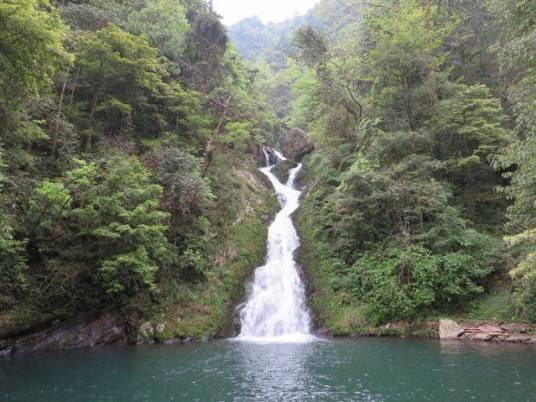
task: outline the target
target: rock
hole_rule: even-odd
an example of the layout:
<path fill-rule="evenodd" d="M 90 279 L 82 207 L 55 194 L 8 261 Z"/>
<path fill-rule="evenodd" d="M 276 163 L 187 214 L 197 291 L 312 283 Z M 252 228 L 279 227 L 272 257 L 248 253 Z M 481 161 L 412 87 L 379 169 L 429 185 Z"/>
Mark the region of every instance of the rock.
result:
<path fill-rule="evenodd" d="M 479 331 L 483 332 L 487 332 L 487 333 L 499 335 L 505 333 L 506 331 L 499 326 L 485 324 L 478 327 Z"/>
<path fill-rule="evenodd" d="M 477 341 L 490 341 L 493 337 L 491 334 L 483 332 L 484 333 L 477 333 L 473 335 L 472 335 L 470 339 Z"/>
<path fill-rule="evenodd" d="M 265 214 L 260 217 L 260 218 L 263 223 L 266 224 L 270 221 L 272 217 L 268 214 Z"/>
<path fill-rule="evenodd" d="M 506 342 L 513 343 L 529 343 L 532 339 L 532 337 L 524 335 L 511 335 L 505 339 Z"/>
<path fill-rule="evenodd" d="M 527 324 L 521 324 L 504 324 L 500 326 L 501 329 L 507 332 L 515 334 L 525 334 L 530 332 L 531 330 L 531 326 Z"/>
<path fill-rule="evenodd" d="M 316 335 L 318 336 L 325 337 L 329 337 L 331 334 L 329 329 L 325 327 L 318 329 L 315 332 Z"/>
<path fill-rule="evenodd" d="M 262 166 L 271 165 L 275 165 L 278 161 L 279 160 L 273 148 L 269 147 L 263 147 L 262 157 L 262 161 L 261 162 Z"/>
<path fill-rule="evenodd" d="M 145 339 L 154 337 L 154 328 L 152 323 L 150 322 L 146 322 L 140 326 L 138 330 L 138 338 L 143 338 Z"/>
<path fill-rule="evenodd" d="M 127 337 L 127 325 L 123 317 L 116 313 L 111 313 L 107 312 L 91 317 L 80 318 L 55 325 L 47 329 L 17 338 L 8 339 L 0 341 L 0 357 L 10 356 L 9 355 L 47 350 L 65 350 L 86 347 L 93 347 L 98 345 L 115 343 L 126 341 Z"/>
<path fill-rule="evenodd" d="M 281 140 L 281 145 L 282 153 L 288 158 L 298 162 L 305 156 L 309 154 L 314 151 L 315 147 L 312 141 L 307 134 L 302 130 L 298 128 L 292 128 L 284 134 Z"/>
<path fill-rule="evenodd" d="M 456 339 L 464 333 L 464 329 L 454 321 L 446 319 L 440 320 L 439 329 L 439 336 L 441 340 L 445 340 Z"/>
<path fill-rule="evenodd" d="M 166 323 L 161 323 L 156 326 L 156 330 L 158 333 L 162 333 L 166 328 Z"/>
<path fill-rule="evenodd" d="M 286 183 L 288 180 L 290 174 L 290 170 L 296 167 L 297 163 L 291 160 L 285 160 L 280 162 L 272 169 L 272 173 L 279 179 L 281 183 Z"/>

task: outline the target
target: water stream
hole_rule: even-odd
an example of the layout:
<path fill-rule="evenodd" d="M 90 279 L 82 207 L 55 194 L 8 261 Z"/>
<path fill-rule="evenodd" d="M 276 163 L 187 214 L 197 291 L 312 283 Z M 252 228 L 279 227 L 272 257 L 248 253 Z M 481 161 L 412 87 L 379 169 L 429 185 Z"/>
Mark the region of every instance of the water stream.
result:
<path fill-rule="evenodd" d="M 268 231 L 267 256 L 264 265 L 256 269 L 248 294 L 247 300 L 241 309 L 241 331 L 237 339 L 242 340 L 266 343 L 275 342 L 285 343 L 290 342 L 306 342 L 314 339 L 310 332 L 311 319 L 306 304 L 304 287 L 300 277 L 297 264 L 294 258 L 294 252 L 299 248 L 299 238 L 293 224 L 291 215 L 298 209 L 301 192 L 294 187 L 295 178 L 302 168 L 301 164 L 290 170 L 288 181 L 284 184 L 271 172 L 275 165 L 271 164 L 272 159 L 266 148 L 265 151 L 267 167 L 260 169 L 269 179 L 275 189 L 281 209 L 270 226 Z M 279 161 L 286 160 L 281 154 L 274 150 L 269 150 Z"/>

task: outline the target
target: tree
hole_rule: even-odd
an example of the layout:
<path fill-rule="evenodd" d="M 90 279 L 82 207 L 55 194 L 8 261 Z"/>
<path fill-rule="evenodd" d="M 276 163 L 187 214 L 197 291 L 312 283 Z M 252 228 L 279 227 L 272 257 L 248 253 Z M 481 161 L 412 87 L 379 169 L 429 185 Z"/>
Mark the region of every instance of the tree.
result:
<path fill-rule="evenodd" d="M 507 207 L 504 197 L 495 193 L 495 187 L 503 183 L 500 173 L 496 172 L 491 165 L 491 157 L 511 143 L 514 138 L 512 131 L 505 128 L 508 118 L 503 109 L 499 99 L 493 97 L 485 85 L 473 85 L 453 84 L 449 94 L 434 106 L 430 125 L 434 136 L 434 157 L 446 163 L 446 177 L 454 189 L 457 204 L 463 208 L 464 214 L 475 222 L 488 222 L 493 226 L 502 224 L 502 215 L 496 213 Z M 496 215 L 500 219 L 493 219 Z"/>
<path fill-rule="evenodd" d="M 442 49 L 445 38 L 453 28 L 453 23 L 437 25 L 433 22 L 434 6 L 428 5 L 421 6 L 418 0 L 402 0 L 390 6 L 389 12 L 385 14 L 385 9 L 377 9 L 367 16 L 365 23 L 365 29 L 371 43 L 367 43 L 367 62 L 365 69 L 372 88 L 371 93 L 373 106 L 376 110 L 376 116 L 382 116 L 385 126 L 394 131 L 407 128 L 414 130 L 427 119 L 438 97 L 439 92 L 448 77 L 440 68 L 448 56 Z"/>
<path fill-rule="evenodd" d="M 77 66 L 79 70 L 78 89 L 76 95 L 84 115 L 84 120 L 79 122 L 79 127 L 85 130 L 86 136 L 84 147 L 87 151 L 91 150 L 95 131 L 112 136 L 120 132 L 129 133 L 131 127 L 142 136 L 154 136 L 162 130 L 162 119 L 155 107 L 155 98 L 164 84 L 162 79 L 165 73 L 156 56 L 157 50 L 148 46 L 147 42 L 143 39 L 127 33 L 112 25 L 110 25 L 81 39 L 77 54 Z"/>
<path fill-rule="evenodd" d="M 186 16 L 186 11 L 181 2 L 174 0 L 147 0 L 144 7 L 131 13 L 128 18 L 128 23 L 129 31 L 135 34 L 145 36 L 151 46 L 160 49 L 162 54 L 173 61 L 178 62 L 182 55 L 186 34 L 189 30 L 189 26 Z"/>
<path fill-rule="evenodd" d="M 60 65 L 70 63 L 72 57 L 64 50 L 62 42 L 64 33 L 62 22 L 56 10 L 50 4 L 48 0 L 5 0 L 0 5 L 0 22 L 3 26 L 0 30 L 0 100 L 4 105 L 12 103 L 18 99 L 23 94 L 36 94 L 49 88 L 55 71 Z"/>
<path fill-rule="evenodd" d="M 224 27 L 218 17 L 213 11 L 205 10 L 198 10 L 191 15 L 190 22 L 191 27 L 186 36 L 184 57 L 180 61 L 182 80 L 187 88 L 193 89 L 205 95 L 211 94 L 216 88 L 222 84 L 225 73 L 225 66 L 223 62 L 224 55 L 226 51 L 228 41 Z"/>
<path fill-rule="evenodd" d="M 176 147 L 162 147 L 149 152 L 144 159 L 153 172 L 154 179 L 163 189 L 162 207 L 169 215 L 169 221 L 167 234 L 168 240 L 173 249 L 174 262 L 167 271 L 159 273 L 166 281 L 182 279 L 189 280 L 197 280 L 204 277 L 206 269 L 209 265 L 209 242 L 213 235 L 208 221 L 205 215 L 214 197 L 209 186 L 209 180 L 201 177 L 201 160 L 195 158 Z"/>
<path fill-rule="evenodd" d="M 495 166 L 501 171 L 506 171 L 505 177 L 511 180 L 510 185 L 502 190 L 514 203 L 508 210 L 510 236 L 505 237 L 506 245 L 522 250 L 522 257 L 511 273 L 517 284 L 518 308 L 522 315 L 532 321 L 536 320 L 536 304 L 534 303 L 536 291 L 536 238 L 535 234 L 536 220 L 536 116 L 534 112 L 534 105 L 536 101 L 536 56 L 534 44 L 536 33 L 534 22 L 536 18 L 536 3 L 529 1 L 518 0 L 510 2 L 492 2 L 509 28 L 503 36 L 499 56 L 501 66 L 510 87 L 509 98 L 512 103 L 516 119 L 516 128 L 519 138 L 496 157 Z"/>
<path fill-rule="evenodd" d="M 0 205 L 0 311 L 12 307 L 22 295 L 27 283 L 26 273 L 27 269 L 26 261 L 24 253 L 24 242 L 15 239 L 13 233 L 13 229 L 9 223 L 7 214 L 3 207 L 3 201 Z M 2 151 L 0 147 L 0 170 L 4 168 L 2 157 Z M 4 179 L 1 171 L 0 172 L 0 190 Z"/>
<path fill-rule="evenodd" d="M 125 301 L 146 289 L 156 287 L 155 277 L 158 269 L 170 261 L 169 248 L 166 236 L 168 214 L 159 209 L 163 188 L 151 183 L 149 173 L 136 158 L 116 155 L 103 166 L 78 160 L 78 167 L 70 171 L 59 181 L 53 182 L 46 180 L 38 185 L 32 203 L 33 218 L 36 228 L 32 241 L 41 254 L 41 261 L 47 268 L 46 280 L 62 290 L 59 295 L 53 295 L 54 299 L 75 301 L 83 306 L 98 304 L 104 299 L 110 298 Z M 79 285 L 81 278 L 92 278 L 83 286 Z M 40 297 L 52 297 L 45 292 Z M 53 293 L 59 289 L 50 289 Z"/>

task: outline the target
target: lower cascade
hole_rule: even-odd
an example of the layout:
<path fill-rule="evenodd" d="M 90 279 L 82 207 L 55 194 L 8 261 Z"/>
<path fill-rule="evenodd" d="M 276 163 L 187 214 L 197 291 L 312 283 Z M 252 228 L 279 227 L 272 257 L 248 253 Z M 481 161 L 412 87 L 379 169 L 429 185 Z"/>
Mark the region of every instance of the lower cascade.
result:
<path fill-rule="evenodd" d="M 311 320 L 306 303 L 305 290 L 298 271 L 298 267 L 293 255 L 299 246 L 299 238 L 291 218 L 292 213 L 299 207 L 300 191 L 294 188 L 294 183 L 296 176 L 302 168 L 301 164 L 289 171 L 289 179 L 284 185 L 272 172 L 274 158 L 281 161 L 286 159 L 277 151 L 270 149 L 264 149 L 267 167 L 260 169 L 270 180 L 276 192 L 281 209 L 276 216 L 269 228 L 267 247 L 268 251 L 265 265 L 256 269 L 247 300 L 240 311 L 241 331 L 237 339 L 242 340 L 260 342 L 306 342 L 314 339 L 310 332 Z"/>

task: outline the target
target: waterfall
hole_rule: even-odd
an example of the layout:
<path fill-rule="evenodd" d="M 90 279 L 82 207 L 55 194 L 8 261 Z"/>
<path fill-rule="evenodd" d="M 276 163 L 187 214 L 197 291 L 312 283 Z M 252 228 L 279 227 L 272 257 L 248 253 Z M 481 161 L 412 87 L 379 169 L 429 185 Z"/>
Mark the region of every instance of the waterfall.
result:
<path fill-rule="evenodd" d="M 264 152 L 266 159 L 267 167 L 260 169 L 270 180 L 276 192 L 281 209 L 275 218 L 268 231 L 267 255 L 265 265 L 257 268 L 249 291 L 247 300 L 240 311 L 241 331 L 237 339 L 258 342 L 306 342 L 314 338 L 310 333 L 311 319 L 306 305 L 305 290 L 298 271 L 298 267 L 293 255 L 299 246 L 299 239 L 291 218 L 292 213 L 299 207 L 300 191 L 294 188 L 294 183 L 296 176 L 302 167 L 301 163 L 289 172 L 289 179 L 284 185 L 271 171 L 274 166 L 272 162 L 285 160 L 284 156 L 270 148 L 265 148 Z"/>

